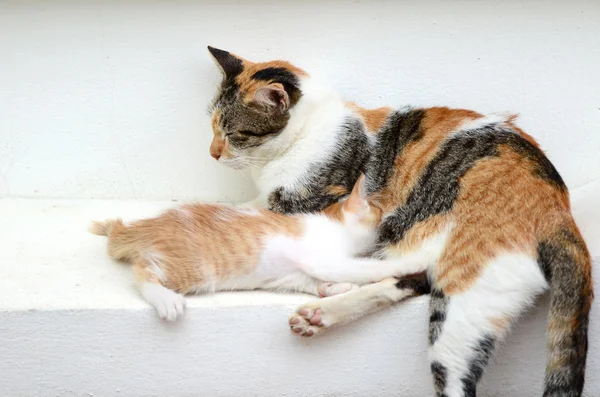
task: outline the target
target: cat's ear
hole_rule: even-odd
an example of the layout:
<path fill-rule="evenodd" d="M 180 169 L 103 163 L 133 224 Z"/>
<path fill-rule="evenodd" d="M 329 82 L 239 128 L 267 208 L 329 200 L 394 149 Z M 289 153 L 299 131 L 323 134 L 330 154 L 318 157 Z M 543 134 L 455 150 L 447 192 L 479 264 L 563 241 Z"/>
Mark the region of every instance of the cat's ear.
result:
<path fill-rule="evenodd" d="M 362 173 L 358 180 L 355 184 L 352 191 L 347 199 L 344 203 L 344 210 L 348 212 L 358 214 L 360 215 L 368 211 L 369 207 L 365 180 L 365 176 Z"/>
<path fill-rule="evenodd" d="M 220 68 L 225 78 L 232 78 L 236 76 L 243 71 L 243 59 L 235 55 L 223 50 L 208 46 L 208 49 L 217 64 Z"/>
<path fill-rule="evenodd" d="M 283 113 L 288 109 L 290 105 L 290 101 L 289 96 L 282 85 L 279 83 L 273 83 L 266 86 L 259 88 L 255 93 L 254 97 L 254 101 L 259 104 L 268 108 L 276 109 Z"/>

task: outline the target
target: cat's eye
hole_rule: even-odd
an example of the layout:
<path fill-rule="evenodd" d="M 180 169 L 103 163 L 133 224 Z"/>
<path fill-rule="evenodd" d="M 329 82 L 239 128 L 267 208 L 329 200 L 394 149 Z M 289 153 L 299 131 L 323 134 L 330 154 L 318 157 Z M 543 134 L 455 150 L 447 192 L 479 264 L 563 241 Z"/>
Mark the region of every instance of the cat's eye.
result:
<path fill-rule="evenodd" d="M 252 131 L 248 130 L 241 130 L 240 129 L 239 134 L 243 135 L 252 136 L 261 136 L 261 134 L 258 134 Z"/>

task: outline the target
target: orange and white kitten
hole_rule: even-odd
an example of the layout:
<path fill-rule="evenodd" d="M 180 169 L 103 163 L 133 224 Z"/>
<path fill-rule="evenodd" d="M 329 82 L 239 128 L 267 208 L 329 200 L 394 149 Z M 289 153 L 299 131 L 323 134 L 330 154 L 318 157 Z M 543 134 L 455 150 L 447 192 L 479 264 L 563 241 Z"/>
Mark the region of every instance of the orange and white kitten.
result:
<path fill-rule="evenodd" d="M 312 252 L 320 252 L 339 261 L 357 254 L 373 243 L 375 229 L 381 218 L 381 210 L 370 205 L 366 199 L 364 180 L 362 176 L 346 200 L 332 205 L 319 214 L 288 216 L 267 211 L 212 204 L 186 204 L 167 211 L 158 217 L 140 220 L 125 224 L 119 219 L 93 223 L 90 230 L 94 234 L 108 236 L 108 253 L 112 258 L 132 263 L 140 293 L 156 310 L 161 318 L 173 321 L 182 315 L 185 304 L 184 294 L 230 290 L 246 290 L 261 289 L 304 292 L 322 296 L 329 296 L 348 291 L 356 285 L 348 283 L 325 283 L 301 271 L 288 258 L 286 247 L 304 247 Z"/>

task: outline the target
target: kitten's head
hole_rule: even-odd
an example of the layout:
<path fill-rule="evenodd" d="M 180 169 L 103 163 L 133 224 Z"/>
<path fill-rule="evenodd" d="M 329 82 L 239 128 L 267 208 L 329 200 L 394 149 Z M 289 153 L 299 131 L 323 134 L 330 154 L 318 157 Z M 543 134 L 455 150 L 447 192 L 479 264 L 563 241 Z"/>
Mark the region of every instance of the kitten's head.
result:
<path fill-rule="evenodd" d="M 365 183 L 365 176 L 361 175 L 355 184 L 351 193 L 346 199 L 331 205 L 323 211 L 324 214 L 333 219 L 340 221 L 351 230 L 359 234 L 363 233 L 368 234 L 375 230 L 381 221 L 382 215 L 382 210 L 374 203 L 368 199 Z"/>
<path fill-rule="evenodd" d="M 226 165 L 238 169 L 255 164 L 257 149 L 267 145 L 278 137 L 287 124 L 290 117 L 290 109 L 294 107 L 301 97 L 299 79 L 307 73 L 285 61 L 276 61 L 260 63 L 251 62 L 233 54 L 208 46 L 209 51 L 222 72 L 223 78 L 220 88 L 212 103 L 210 110 L 214 135 L 210 148 L 211 156 Z"/>

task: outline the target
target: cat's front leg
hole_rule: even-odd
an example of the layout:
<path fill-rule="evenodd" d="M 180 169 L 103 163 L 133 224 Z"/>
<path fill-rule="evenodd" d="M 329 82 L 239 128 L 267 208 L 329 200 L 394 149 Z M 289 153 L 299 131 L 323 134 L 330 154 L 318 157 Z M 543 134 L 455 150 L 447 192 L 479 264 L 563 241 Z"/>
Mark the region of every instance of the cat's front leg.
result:
<path fill-rule="evenodd" d="M 397 288 L 398 279 L 390 278 L 375 284 L 368 285 L 347 293 L 307 303 L 298 308 L 296 312 L 289 319 L 290 330 L 297 335 L 307 337 L 313 336 L 336 324 L 347 323 L 412 295 L 413 290 Z"/>
<path fill-rule="evenodd" d="M 299 307 L 289 319 L 289 326 L 293 334 L 306 337 L 310 337 L 322 332 L 326 329 L 337 324 L 347 323 L 392 305 L 406 298 L 430 293 L 430 286 L 426 271 L 400 279 L 389 278 L 377 283 L 366 285 L 347 293 L 309 302 Z"/>
<path fill-rule="evenodd" d="M 329 297 L 345 293 L 359 288 L 359 285 L 351 283 L 341 283 L 321 282 L 317 287 L 318 296 L 322 298 Z"/>
<path fill-rule="evenodd" d="M 392 258 L 383 260 L 370 258 L 341 257 L 321 255 L 304 250 L 299 244 L 289 244 L 283 253 L 290 263 L 307 274 L 315 278 L 339 283 L 344 282 L 363 284 L 380 281 L 386 278 L 404 276 L 421 272 L 427 270 L 427 261 L 415 256 L 410 256 L 399 258 Z"/>

